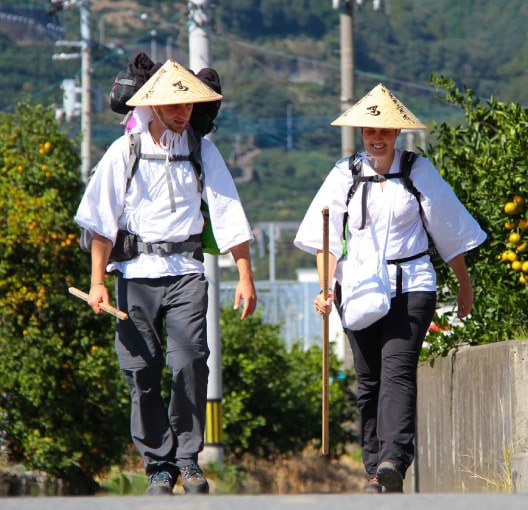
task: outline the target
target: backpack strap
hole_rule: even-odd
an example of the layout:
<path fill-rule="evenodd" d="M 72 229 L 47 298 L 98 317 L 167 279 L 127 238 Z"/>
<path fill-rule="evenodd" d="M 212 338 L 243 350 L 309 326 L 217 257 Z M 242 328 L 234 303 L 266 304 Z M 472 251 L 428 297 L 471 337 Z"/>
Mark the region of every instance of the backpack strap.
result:
<path fill-rule="evenodd" d="M 195 171 L 196 175 L 198 179 L 198 191 L 202 194 L 203 188 L 203 163 L 201 155 L 201 149 L 202 137 L 191 125 L 187 130 L 188 143 L 189 151 L 189 159 Z"/>
<path fill-rule="evenodd" d="M 183 253 L 188 251 L 193 252 L 193 257 L 203 262 L 203 254 L 201 250 L 201 241 L 198 236 L 191 236 L 187 241 L 180 243 L 155 243 L 153 246 L 148 243 L 144 243 L 138 238 L 135 245 L 136 253 L 156 253 L 161 256 L 163 256 L 173 253 Z M 126 187 L 127 190 L 132 179 L 137 171 L 140 159 L 164 161 L 167 159 L 165 155 L 159 154 L 150 154 L 141 152 L 141 137 L 140 133 L 134 132 L 129 132 L 129 159 L 127 164 L 126 173 L 127 180 Z M 198 180 L 198 189 L 201 194 L 203 187 L 203 183 L 201 155 L 201 137 L 195 134 L 193 127 L 187 130 L 188 135 L 189 155 L 173 155 L 169 156 L 169 162 L 180 161 L 190 161 L 197 176 Z M 171 211 L 175 211 L 175 199 L 173 190 L 170 181 L 170 174 L 167 166 L 166 171 L 167 183 L 169 187 L 171 206 Z"/>
<path fill-rule="evenodd" d="M 187 131 L 188 137 L 189 155 L 171 155 L 168 162 L 183 161 L 190 161 L 198 179 L 198 189 L 201 194 L 203 187 L 202 162 L 201 155 L 201 137 L 191 126 Z M 129 158 L 126 171 L 127 182 L 126 189 L 128 189 L 130 182 L 134 175 L 138 167 L 139 160 L 141 159 L 165 161 L 167 157 L 161 154 L 150 154 L 141 152 L 141 142 L 140 133 L 133 132 L 129 132 Z"/>
<path fill-rule="evenodd" d="M 345 203 L 346 209 L 343 218 L 343 227 L 342 250 L 342 256 L 346 256 L 346 242 L 348 231 L 347 223 L 348 219 L 348 206 L 353 196 L 357 190 L 359 179 L 362 169 L 362 164 L 360 154 L 356 153 L 354 156 L 350 156 L 348 161 L 349 163 L 349 169 L 352 175 L 353 179 L 352 184 L 349 189 L 346 199 Z"/>
<path fill-rule="evenodd" d="M 398 178 L 402 178 L 406 187 L 417 199 L 420 209 L 420 213 L 423 223 L 423 213 L 420 200 L 420 194 L 413 184 L 410 175 L 413 164 L 417 157 L 415 153 L 411 151 L 403 151 L 400 160 L 400 172 L 391 174 L 366 176 L 362 176 L 362 161 L 359 152 L 349 159 L 349 168 L 352 174 L 353 182 L 348 191 L 345 204 L 347 208 L 343 218 L 343 256 L 346 255 L 346 241 L 348 229 L 347 227 L 348 213 L 348 206 L 351 199 L 357 190 L 360 183 L 371 182 L 381 182 L 388 179 Z M 359 230 L 364 229 L 366 224 L 366 218 L 368 191 L 367 186 L 363 186 L 361 203 L 362 211 L 362 220 Z"/>
<path fill-rule="evenodd" d="M 129 132 L 129 159 L 127 164 L 126 173 L 126 189 L 127 191 L 131 180 L 135 173 L 137 169 L 139 160 L 141 156 L 140 149 L 140 133 L 135 133 Z"/>
<path fill-rule="evenodd" d="M 424 218 L 424 213 L 420 199 L 421 195 L 420 191 L 415 187 L 410 176 L 412 166 L 418 157 L 414 152 L 405 150 L 402 154 L 400 162 L 400 172 L 397 174 L 392 174 L 393 177 L 401 177 L 407 190 L 414 195 L 418 203 L 420 214 L 424 228 L 428 236 L 430 237 L 425 225 Z"/>
<path fill-rule="evenodd" d="M 403 150 L 400 161 L 400 172 L 395 174 L 391 174 L 392 177 L 401 177 L 407 190 L 414 195 L 417 201 L 422 222 L 423 227 L 430 241 L 430 247 L 432 243 L 430 236 L 425 226 L 423 209 L 421 203 L 420 197 L 421 195 L 419 191 L 414 185 L 410 175 L 411 173 L 412 167 L 417 158 L 416 152 Z M 388 264 L 395 264 L 397 268 L 396 278 L 397 294 L 401 294 L 402 290 L 402 270 L 400 264 L 406 262 L 420 258 L 427 254 L 431 255 L 431 250 L 430 249 L 412 256 L 400 259 L 387 261 Z"/>
<path fill-rule="evenodd" d="M 420 193 L 414 185 L 410 176 L 411 170 L 413 165 L 417 158 L 417 154 L 411 151 L 403 150 L 400 161 L 400 174 L 403 180 L 406 187 L 417 199 L 421 210 L 421 206 L 419 198 L 420 197 Z"/>

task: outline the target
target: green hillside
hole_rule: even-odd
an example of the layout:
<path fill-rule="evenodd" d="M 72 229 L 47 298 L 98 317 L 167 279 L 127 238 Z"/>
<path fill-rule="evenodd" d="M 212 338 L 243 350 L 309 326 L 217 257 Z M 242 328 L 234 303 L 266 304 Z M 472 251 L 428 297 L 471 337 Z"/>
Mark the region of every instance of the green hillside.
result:
<path fill-rule="evenodd" d="M 340 73 L 339 12 L 332 8 L 332 0 L 228 0 L 215 2 L 213 40 L 213 60 L 223 80 L 224 98 L 215 139 L 235 176 L 251 222 L 272 221 L 299 221 L 319 184 L 341 154 L 340 130 L 328 124 L 339 115 Z M 504 102 L 526 103 L 528 46 L 525 35 L 528 18 L 528 1 L 516 0 L 500 3 L 495 0 L 380 0 L 378 10 L 373 9 L 374 1 L 363 0 L 361 7 L 354 2 L 355 86 L 357 99 L 382 81 L 428 125 L 462 119 L 458 111 L 438 100 L 429 82 L 432 72 L 452 79 L 460 86 L 469 86 L 482 98 L 493 96 Z M 183 63 L 188 63 L 187 2 L 96 0 L 91 3 L 92 83 L 94 94 L 92 163 L 96 162 L 107 144 L 121 133 L 120 117 L 109 110 L 106 100 L 115 75 L 138 51 L 146 51 L 155 60 L 164 60 L 170 56 Z M 26 5 L 0 1 L 0 110 L 9 110 L 25 93 L 46 104 L 62 105 L 61 80 L 80 76 L 80 59 L 56 60 L 54 54 L 76 50 L 54 46 L 57 39 L 79 40 L 79 9 L 73 6 L 48 17 L 49 1 L 36 0 Z M 75 137 L 79 135 L 79 118 L 64 126 Z M 7 14 L 20 16 L 15 22 Z"/>

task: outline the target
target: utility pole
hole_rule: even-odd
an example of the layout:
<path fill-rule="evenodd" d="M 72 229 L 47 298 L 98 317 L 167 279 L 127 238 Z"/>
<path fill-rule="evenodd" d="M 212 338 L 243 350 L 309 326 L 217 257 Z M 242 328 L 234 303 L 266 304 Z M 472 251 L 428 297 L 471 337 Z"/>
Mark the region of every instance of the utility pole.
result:
<path fill-rule="evenodd" d="M 205 273 L 209 284 L 208 297 L 209 303 L 207 315 L 207 333 L 210 352 L 208 364 L 210 369 L 207 396 L 205 443 L 203 454 L 208 462 L 213 461 L 222 466 L 224 461 L 224 449 L 222 441 L 222 382 L 221 359 L 219 279 L 219 269 L 217 257 L 209 254 L 204 254 Z M 189 18 L 189 67 L 195 72 L 206 67 L 212 67 L 211 28 L 211 8 L 208 0 L 188 0 Z"/>
<path fill-rule="evenodd" d="M 88 180 L 90 174 L 91 164 L 91 159 L 90 155 L 92 134 L 91 125 L 91 38 L 90 30 L 91 14 L 90 10 L 91 0 L 82 0 L 80 5 L 81 23 L 81 59 L 82 63 L 81 94 L 81 133 L 82 137 L 81 154 L 81 159 L 82 163 L 81 174 L 84 180 Z"/>
<path fill-rule="evenodd" d="M 50 0 L 51 7 L 48 11 L 49 16 L 71 6 L 79 6 L 80 10 L 80 26 L 81 42 L 58 41 L 57 46 L 72 46 L 80 48 L 80 53 L 70 54 L 62 54 L 54 55 L 53 58 L 57 60 L 63 60 L 81 57 L 81 85 L 80 89 L 81 97 L 81 133 L 82 137 L 81 146 L 81 175 L 86 181 L 90 173 L 91 163 L 90 159 L 91 139 L 91 48 L 92 43 L 90 30 L 91 16 L 90 8 L 92 0 Z M 75 96 L 76 92 L 75 87 L 69 91 L 74 94 L 73 104 L 75 104 Z M 79 114 L 72 109 L 71 114 Z"/>
<path fill-rule="evenodd" d="M 354 58 L 353 6 L 353 0 L 333 0 L 333 8 L 340 11 L 340 29 L 341 67 L 341 111 L 344 112 L 354 105 L 354 73 L 355 69 Z M 355 131 L 353 127 L 343 126 L 341 129 L 341 135 L 342 157 L 353 155 L 356 151 L 355 140 Z"/>
<path fill-rule="evenodd" d="M 341 80 L 341 111 L 344 112 L 354 105 L 355 101 L 355 79 L 354 38 L 354 24 L 353 15 L 355 2 L 360 8 L 363 4 L 365 0 L 332 0 L 333 8 L 340 11 L 340 20 Z M 355 128 L 346 126 L 341 127 L 342 151 L 342 157 L 353 155 L 356 151 L 355 136 Z M 379 10 L 381 5 L 381 0 L 372 0 L 372 6 L 375 11 Z"/>

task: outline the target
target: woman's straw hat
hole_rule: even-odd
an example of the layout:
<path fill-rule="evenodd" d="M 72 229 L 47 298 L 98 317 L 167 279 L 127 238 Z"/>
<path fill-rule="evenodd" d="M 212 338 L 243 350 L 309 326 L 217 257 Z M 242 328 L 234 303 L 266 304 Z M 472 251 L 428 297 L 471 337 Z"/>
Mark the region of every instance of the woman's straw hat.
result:
<path fill-rule="evenodd" d="M 335 120 L 330 124 L 337 126 L 369 127 L 376 128 L 399 129 L 417 130 L 426 129 L 425 125 L 413 114 L 387 89 L 380 83 L 373 89 Z"/>
<path fill-rule="evenodd" d="M 172 59 L 169 59 L 127 102 L 126 104 L 130 106 L 154 106 L 208 102 L 221 100 L 223 96 L 204 84 L 199 78 Z"/>

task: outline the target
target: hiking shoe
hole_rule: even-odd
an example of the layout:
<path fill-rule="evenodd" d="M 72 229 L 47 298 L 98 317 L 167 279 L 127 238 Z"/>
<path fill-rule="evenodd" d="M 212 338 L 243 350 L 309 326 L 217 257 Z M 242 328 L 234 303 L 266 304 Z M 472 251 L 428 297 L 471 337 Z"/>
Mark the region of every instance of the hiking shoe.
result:
<path fill-rule="evenodd" d="M 385 490 L 385 492 L 403 492 L 403 477 L 396 467 L 392 462 L 388 461 L 384 461 L 379 464 L 376 474 L 378 480 Z"/>
<path fill-rule="evenodd" d="M 160 471 L 152 474 L 148 476 L 149 486 L 146 493 L 149 495 L 170 495 L 173 493 L 174 481 L 172 476 L 169 472 L 165 471 Z"/>
<path fill-rule="evenodd" d="M 365 493 L 372 494 L 378 494 L 382 493 L 382 486 L 379 482 L 377 478 L 378 477 L 372 477 L 363 488 L 363 492 Z"/>
<path fill-rule="evenodd" d="M 209 494 L 209 485 L 201 469 L 197 464 L 194 463 L 187 466 L 181 467 L 180 469 L 182 485 L 185 493 L 194 494 Z"/>

